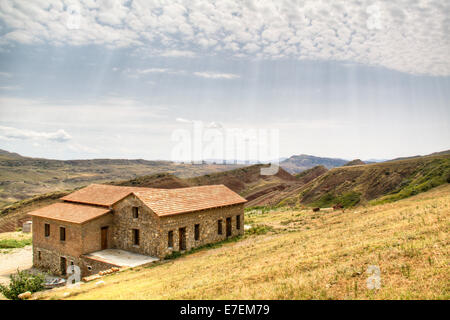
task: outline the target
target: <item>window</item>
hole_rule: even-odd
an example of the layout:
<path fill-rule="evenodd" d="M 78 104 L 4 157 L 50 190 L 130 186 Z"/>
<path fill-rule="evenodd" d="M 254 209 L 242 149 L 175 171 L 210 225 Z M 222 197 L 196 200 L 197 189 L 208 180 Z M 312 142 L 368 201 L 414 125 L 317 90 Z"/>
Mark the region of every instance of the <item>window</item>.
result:
<path fill-rule="evenodd" d="M 45 237 L 49 237 L 50 235 L 50 224 L 45 224 Z"/>
<path fill-rule="evenodd" d="M 66 239 L 66 228 L 64 227 L 60 227 L 60 241 L 65 241 Z"/>
<path fill-rule="evenodd" d="M 240 215 L 237 215 L 236 218 L 236 227 L 239 231 L 241 223 L 240 220 Z"/>
<path fill-rule="evenodd" d="M 173 248 L 173 231 L 169 231 L 168 234 L 168 246 L 169 248 Z"/>
<path fill-rule="evenodd" d="M 218 220 L 218 234 L 221 235 L 222 235 L 222 220 Z"/>
<path fill-rule="evenodd" d="M 38 251 L 38 260 L 41 260 L 41 251 Z"/>
<path fill-rule="evenodd" d="M 137 229 L 132 229 L 133 231 L 133 245 L 138 246 L 139 246 L 139 230 Z"/>
<path fill-rule="evenodd" d="M 139 216 L 139 209 L 138 207 L 134 207 L 132 208 L 133 218 L 137 219 Z"/>
<path fill-rule="evenodd" d="M 195 224 L 195 239 L 196 241 L 200 239 L 200 224 Z"/>

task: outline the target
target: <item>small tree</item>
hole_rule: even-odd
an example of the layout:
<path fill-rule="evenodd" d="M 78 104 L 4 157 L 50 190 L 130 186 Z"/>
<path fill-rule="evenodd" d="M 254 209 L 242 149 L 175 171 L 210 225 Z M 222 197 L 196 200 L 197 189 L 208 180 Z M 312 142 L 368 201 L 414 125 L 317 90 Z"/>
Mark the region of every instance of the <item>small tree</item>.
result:
<path fill-rule="evenodd" d="M 19 300 L 18 295 L 25 292 L 29 291 L 32 293 L 43 290 L 44 288 L 44 277 L 42 274 L 34 275 L 27 271 L 21 271 L 18 269 L 16 274 L 10 275 L 10 281 L 9 286 L 1 285 L 0 283 L 0 291 L 7 299 L 14 300 Z"/>

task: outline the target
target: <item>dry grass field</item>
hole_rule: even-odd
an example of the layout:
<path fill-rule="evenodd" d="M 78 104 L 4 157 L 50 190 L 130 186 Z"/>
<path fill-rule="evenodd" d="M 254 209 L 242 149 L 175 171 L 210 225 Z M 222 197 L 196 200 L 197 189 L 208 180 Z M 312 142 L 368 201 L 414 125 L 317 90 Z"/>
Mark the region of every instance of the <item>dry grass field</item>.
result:
<path fill-rule="evenodd" d="M 217 248 L 205 249 L 171 260 L 147 267 L 136 268 L 102 278 L 105 284 L 88 283 L 72 289 L 59 289 L 39 294 L 40 299 L 268 299 L 450 299 L 449 251 L 450 185 L 446 184 L 422 194 L 396 202 L 375 206 L 359 207 L 343 212 L 314 212 L 310 210 L 294 211 L 283 209 L 268 212 L 258 211 L 246 213 L 246 223 L 254 226 L 240 241 L 226 243 Z M 368 268 L 373 264 L 381 269 L 381 288 L 373 290 L 367 288 Z"/>

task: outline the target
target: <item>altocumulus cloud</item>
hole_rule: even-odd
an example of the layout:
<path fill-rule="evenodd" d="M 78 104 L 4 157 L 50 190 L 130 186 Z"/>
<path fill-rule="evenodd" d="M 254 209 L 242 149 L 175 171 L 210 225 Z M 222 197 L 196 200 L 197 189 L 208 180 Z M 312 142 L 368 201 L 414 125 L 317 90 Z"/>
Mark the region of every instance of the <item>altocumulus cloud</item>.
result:
<path fill-rule="evenodd" d="M 72 139 L 72 138 L 65 130 L 61 129 L 54 132 L 41 132 L 30 130 L 21 129 L 10 127 L 0 126 L 0 138 L 10 140 L 14 139 L 25 140 L 36 140 L 40 139 L 52 141 L 61 143 L 66 142 Z"/>
<path fill-rule="evenodd" d="M 390 1 L 350 0 L 323 1 L 319 0 L 298 1 L 294 0 L 196 0 L 149 1 L 145 0 L 60 1 L 54 0 L 0 0 L 0 17 L 4 26 L 0 32 L 0 45 L 29 44 L 77 45 L 96 44 L 113 48 L 132 47 L 154 55 L 178 57 L 189 57 L 207 55 L 221 55 L 247 59 L 292 59 L 344 61 L 384 67 L 413 74 L 450 75 L 449 40 L 449 1 L 435 0 L 394 0 Z"/>

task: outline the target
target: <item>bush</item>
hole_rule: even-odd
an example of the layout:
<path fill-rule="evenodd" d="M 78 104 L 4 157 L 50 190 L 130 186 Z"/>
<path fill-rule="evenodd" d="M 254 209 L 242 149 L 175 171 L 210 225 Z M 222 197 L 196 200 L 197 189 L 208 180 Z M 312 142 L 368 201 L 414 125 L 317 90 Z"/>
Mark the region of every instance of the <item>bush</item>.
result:
<path fill-rule="evenodd" d="M 259 224 L 260 225 L 256 225 L 246 231 L 247 234 L 254 235 L 261 235 L 271 231 L 273 231 L 273 227 L 265 225 Z"/>
<path fill-rule="evenodd" d="M 34 275 L 27 271 L 23 271 L 17 270 L 17 274 L 10 275 L 10 281 L 9 286 L 1 285 L 0 283 L 0 291 L 7 299 L 14 300 L 19 300 L 18 295 L 25 292 L 29 291 L 32 293 L 43 290 L 44 288 L 44 275 Z"/>
<path fill-rule="evenodd" d="M 178 251 L 176 251 L 172 252 L 172 253 L 165 256 L 164 259 L 167 260 L 175 259 L 181 256 L 182 254 L 182 253 Z"/>
<path fill-rule="evenodd" d="M 360 202 L 360 198 L 361 194 L 357 192 L 353 191 L 348 192 L 338 196 L 335 196 L 333 193 L 329 192 L 324 195 L 318 200 L 310 204 L 311 206 L 316 207 L 324 208 L 325 207 L 331 207 L 338 204 L 342 205 L 344 208 L 348 208 L 352 207 L 356 205 Z"/>
<path fill-rule="evenodd" d="M 336 198 L 333 193 L 329 192 L 328 192 L 319 199 L 316 201 L 310 204 L 311 206 L 316 207 L 324 208 L 325 207 L 329 207 L 337 203 Z"/>
<path fill-rule="evenodd" d="M 345 208 L 353 207 L 353 206 L 357 205 L 360 201 L 360 193 L 354 191 L 350 191 L 350 192 L 345 193 L 342 195 L 337 199 L 337 203 L 339 203 Z"/>
<path fill-rule="evenodd" d="M 14 239 L 2 239 L 4 240 L 0 240 L 0 249 L 20 248 L 24 247 L 28 245 L 31 245 L 32 241 L 31 239 L 18 240 Z"/>

